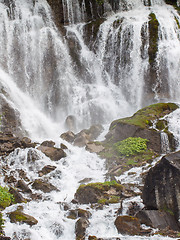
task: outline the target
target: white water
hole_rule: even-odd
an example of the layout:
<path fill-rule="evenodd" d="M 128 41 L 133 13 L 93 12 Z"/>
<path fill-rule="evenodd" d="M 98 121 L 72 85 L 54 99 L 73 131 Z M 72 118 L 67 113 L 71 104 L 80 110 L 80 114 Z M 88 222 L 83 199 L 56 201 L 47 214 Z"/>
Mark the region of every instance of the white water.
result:
<path fill-rule="evenodd" d="M 88 126 L 98 120 L 103 123 L 108 122 L 116 118 L 129 115 L 145 104 L 143 96 L 145 83 L 144 76 L 148 67 L 148 40 L 144 47 L 144 58 L 141 57 L 141 31 L 143 27 L 148 37 L 147 25 L 149 13 L 155 12 L 161 27 L 159 32 L 160 36 L 159 49 L 157 60 L 159 75 L 158 84 L 163 86 L 161 75 L 161 68 L 165 60 L 167 66 L 168 96 L 164 96 L 154 85 L 154 95 L 151 100 L 164 98 L 179 101 L 179 79 L 179 31 L 174 16 L 179 17 L 173 7 L 168 7 L 161 1 L 151 1 L 153 5 L 151 8 L 143 6 L 142 1 L 129 1 L 128 11 L 115 13 L 111 16 L 100 26 L 94 46 L 96 50 L 90 48 L 84 41 L 84 23 L 80 24 L 67 26 L 68 38 L 73 36 L 80 47 L 78 53 L 82 69 L 86 69 L 86 73 L 79 77 L 79 73 L 74 66 L 75 62 L 71 59 L 66 41 L 57 30 L 52 20 L 49 7 L 45 1 L 36 1 L 34 9 L 31 1 L 15 0 L 16 6 L 13 19 L 9 20 L 6 6 L 0 1 L 0 80 L 1 97 L 20 113 L 23 128 L 27 131 L 32 139 L 38 141 L 46 139 L 54 139 L 58 147 L 61 141 L 58 137 L 63 130 L 63 121 L 67 115 L 72 114 L 78 117 L 80 127 Z M 18 205 L 14 205 L 3 211 L 6 222 L 5 233 L 13 238 L 14 231 L 20 239 L 30 238 L 32 240 L 55 240 L 59 239 L 68 240 L 75 239 L 74 229 L 75 221 L 68 219 L 61 203 L 65 201 L 70 204 L 71 208 L 77 208 L 69 202 L 73 199 L 75 192 L 79 185 L 79 181 L 85 178 L 92 178 L 92 182 L 104 181 L 106 171 L 104 165 L 104 160 L 98 158 L 95 154 L 91 154 L 82 149 L 76 148 L 64 142 L 69 148 L 66 158 L 57 162 L 53 162 L 37 150 L 40 159 L 34 164 L 27 163 L 27 153 L 28 149 L 16 151 L 6 160 L 10 168 L 7 174 L 16 169 L 23 169 L 31 180 L 38 178 L 38 171 L 47 164 L 57 166 L 56 170 L 48 175 L 51 183 L 55 185 L 60 191 L 47 194 L 43 194 L 43 201 L 34 201 L 24 204 L 24 212 L 33 216 L 38 220 L 38 225 L 31 227 L 25 224 L 21 225 L 10 223 L 6 213 L 16 209 Z M 99 237 L 119 237 L 123 239 L 171 239 L 159 236 L 149 237 L 139 237 L 122 236 L 118 234 L 113 224 L 119 205 L 114 205 L 98 211 L 91 210 L 93 213 L 87 233 Z M 143 170 L 135 168 L 129 171 L 134 171 L 138 174 L 133 175 L 126 173 L 120 178 L 123 183 L 129 182 L 142 184 L 140 176 Z M 172 131 L 176 128 L 176 137 L 180 139 L 178 124 L 179 113 L 177 110 L 169 121 Z M 71 1 L 64 1 L 67 7 L 68 19 L 71 24 L 76 23 Z M 76 7 L 78 21 L 83 20 L 82 8 Z M 123 20 L 122 25 L 112 26 L 115 20 L 119 21 Z M 19 179 L 18 170 L 14 176 Z M 124 64 L 125 59 L 130 64 Z M 84 209 L 91 207 L 84 205 Z M 77 7 L 77 1 L 73 2 Z"/>

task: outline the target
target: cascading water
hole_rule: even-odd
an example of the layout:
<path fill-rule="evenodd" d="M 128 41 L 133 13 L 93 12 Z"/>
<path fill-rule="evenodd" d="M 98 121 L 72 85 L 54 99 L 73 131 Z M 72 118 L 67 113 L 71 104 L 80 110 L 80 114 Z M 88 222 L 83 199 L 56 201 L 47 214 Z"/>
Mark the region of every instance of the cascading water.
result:
<path fill-rule="evenodd" d="M 178 83 L 180 55 L 179 27 L 180 17 L 173 7 L 166 5 L 163 0 L 140 1 L 117 1 L 115 14 L 107 1 L 103 20 L 96 27 L 93 22 L 84 23 L 87 14 L 86 1 L 77 1 L 63 0 L 65 22 L 71 24 L 66 26 L 66 36 L 62 35 L 56 27 L 52 19 L 50 7 L 45 0 L 41 1 L 22 0 L 6 1 L 0 0 L 0 82 L 1 96 L 11 107 L 19 112 L 23 127 L 34 140 L 54 139 L 58 147 L 61 141 L 58 136 L 63 129 L 63 122 L 67 115 L 71 114 L 76 116 L 80 128 L 89 126 L 94 123 L 108 123 L 116 118 L 129 115 L 142 106 L 149 102 L 159 101 L 161 99 L 179 101 L 179 93 L 180 89 Z M 75 192 L 82 180 L 88 177 L 93 182 L 105 180 L 105 171 L 104 160 L 100 159 L 94 154 L 89 153 L 84 150 L 65 143 L 71 150 L 66 150 L 68 157 L 60 161 L 52 162 L 56 168 L 55 172 L 49 175 L 50 182 L 58 187 L 58 192 L 44 194 L 42 201 L 32 201 L 23 205 L 25 212 L 33 216 L 38 220 L 38 224 L 30 228 L 25 224 L 17 225 L 10 222 L 6 214 L 16 208 L 16 204 L 3 211 L 6 222 L 5 232 L 14 239 L 49 240 L 61 239 L 66 240 L 75 239 L 74 227 L 75 221 L 67 218 L 67 213 L 63 208 L 64 201 L 74 208 L 79 206 L 70 204 Z M 151 237 L 131 237 L 118 234 L 113 224 L 115 217 L 115 211 L 120 207 L 116 205 L 112 209 L 107 207 L 104 211 L 91 210 L 93 215 L 87 232 L 98 237 L 119 237 L 123 239 L 163 239 L 159 236 Z M 27 160 L 29 148 L 24 150 L 17 150 L 0 164 L 8 164 L 7 175 L 15 174 L 19 180 L 18 170 L 24 170 L 30 180 L 39 178 L 38 171 L 48 164 L 53 164 L 45 155 L 36 150 L 39 160 L 31 165 Z M 158 49 L 155 61 L 157 66 L 155 78 L 149 80 L 150 64 L 149 53 L 150 49 L 149 16 L 153 11 L 159 23 L 158 32 Z M 140 173 L 137 178 L 131 178 L 131 181 L 139 181 Z M 127 179 L 127 173 L 120 180 Z M 91 208 L 86 204 L 83 208 Z M 90 36 L 86 34 L 90 31 Z"/>

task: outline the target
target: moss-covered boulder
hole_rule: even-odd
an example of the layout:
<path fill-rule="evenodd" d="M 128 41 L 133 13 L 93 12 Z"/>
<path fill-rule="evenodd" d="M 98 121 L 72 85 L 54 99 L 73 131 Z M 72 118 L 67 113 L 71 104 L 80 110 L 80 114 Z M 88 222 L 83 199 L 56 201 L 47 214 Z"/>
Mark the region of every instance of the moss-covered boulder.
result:
<path fill-rule="evenodd" d="M 96 183 L 92 183 L 85 185 L 80 185 L 80 186 L 77 190 L 75 195 L 75 199 L 80 203 L 82 204 L 95 203 L 103 204 L 110 203 L 115 203 L 119 202 L 122 197 L 123 186 L 115 181 L 110 181 L 112 182 Z"/>
<path fill-rule="evenodd" d="M 17 222 L 22 224 L 25 223 L 31 226 L 34 225 L 36 225 L 38 222 L 35 218 L 22 212 L 21 210 L 18 210 L 11 212 L 8 214 L 11 222 L 13 223 L 17 223 Z"/>
<path fill-rule="evenodd" d="M 0 209 L 4 209 L 12 204 L 14 200 L 14 196 L 10 193 L 8 188 L 6 187 L 4 187 L 0 186 Z"/>

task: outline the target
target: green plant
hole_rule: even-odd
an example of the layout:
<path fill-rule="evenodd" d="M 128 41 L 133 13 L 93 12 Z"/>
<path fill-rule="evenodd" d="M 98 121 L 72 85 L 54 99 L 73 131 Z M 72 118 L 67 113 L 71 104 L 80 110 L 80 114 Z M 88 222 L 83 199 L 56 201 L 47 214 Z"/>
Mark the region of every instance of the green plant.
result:
<path fill-rule="evenodd" d="M 10 193 L 9 192 L 9 191 L 7 187 L 4 187 L 0 186 L 0 207 L 5 208 L 9 206 L 14 200 L 14 196 Z"/>
<path fill-rule="evenodd" d="M 4 219 L 2 217 L 2 213 L 0 211 L 0 236 L 2 231 L 3 231 L 4 225 Z"/>
<path fill-rule="evenodd" d="M 120 141 L 114 144 L 114 147 L 118 154 L 120 154 L 128 157 L 129 156 L 137 155 L 137 154 L 145 152 L 145 151 L 147 148 L 147 144 L 146 144 L 148 140 L 139 137 L 137 138 L 130 137 L 122 141 Z"/>

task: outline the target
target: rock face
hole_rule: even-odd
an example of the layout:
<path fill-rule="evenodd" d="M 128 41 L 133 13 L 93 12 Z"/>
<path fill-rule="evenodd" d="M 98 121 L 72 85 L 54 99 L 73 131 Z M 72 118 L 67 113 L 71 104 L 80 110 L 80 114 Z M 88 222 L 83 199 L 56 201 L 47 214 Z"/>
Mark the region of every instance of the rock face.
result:
<path fill-rule="evenodd" d="M 140 228 L 140 223 L 138 219 L 134 217 L 128 216 L 118 216 L 115 221 L 115 225 L 118 231 L 118 233 L 131 235 L 135 235 L 139 234 L 141 229 Z"/>
<path fill-rule="evenodd" d="M 175 231 L 179 231 L 179 227 L 173 215 L 169 214 L 171 213 L 155 210 L 142 210 L 137 213 L 136 216 L 140 221 L 141 224 L 146 224 L 144 225 L 150 226 L 154 228 L 162 229 L 162 230 L 167 228 Z"/>
<path fill-rule="evenodd" d="M 89 222 L 88 220 L 84 218 L 81 218 L 76 222 L 75 227 L 76 239 L 78 240 L 85 239 L 86 228 L 89 226 Z"/>
<path fill-rule="evenodd" d="M 146 177 L 142 195 L 143 201 L 147 209 L 151 210 L 156 209 L 168 211 L 172 212 L 177 220 L 178 220 L 180 211 L 180 151 L 164 156 L 158 164 L 153 168 L 149 171 Z"/>

